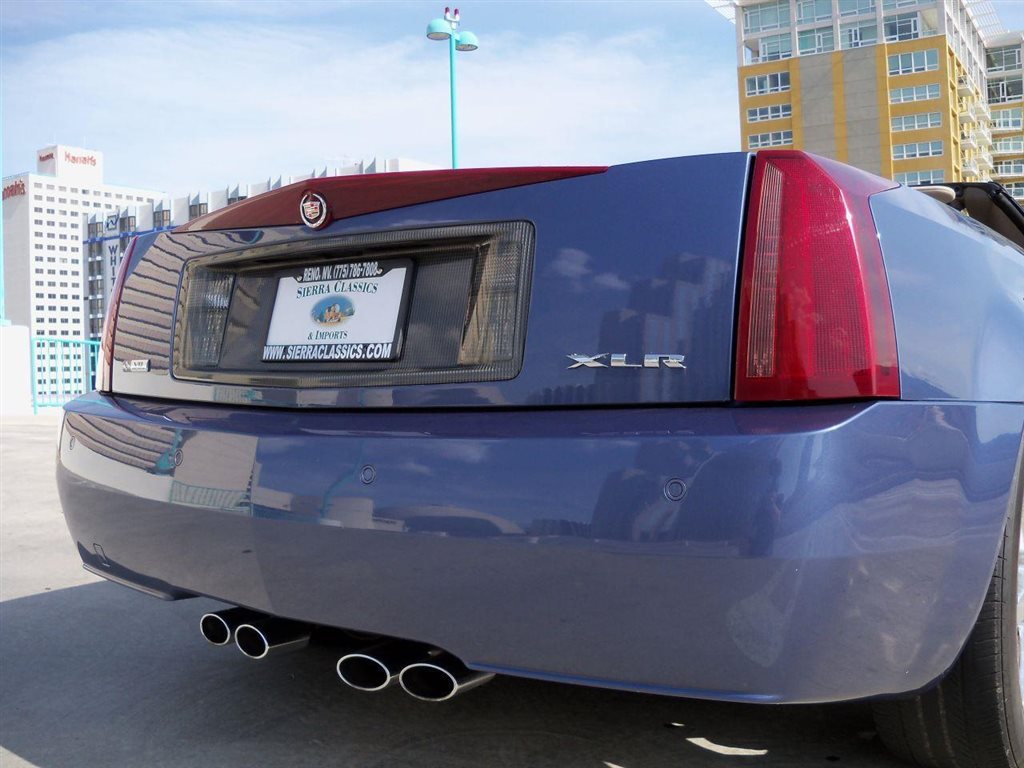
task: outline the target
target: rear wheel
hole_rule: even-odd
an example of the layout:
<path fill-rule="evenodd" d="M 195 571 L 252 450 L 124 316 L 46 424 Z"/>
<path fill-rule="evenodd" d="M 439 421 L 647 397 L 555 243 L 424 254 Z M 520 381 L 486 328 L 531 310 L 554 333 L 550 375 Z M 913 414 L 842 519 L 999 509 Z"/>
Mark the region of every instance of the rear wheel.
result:
<path fill-rule="evenodd" d="M 925 693 L 904 700 L 879 702 L 872 706 L 879 735 L 890 750 L 913 763 L 931 768 L 1024 768 L 1024 687 L 1022 653 L 1024 646 L 1024 561 L 1021 516 L 1022 471 L 1018 471 L 1013 505 L 993 577 L 978 620 L 959 660 L 939 684 Z"/>

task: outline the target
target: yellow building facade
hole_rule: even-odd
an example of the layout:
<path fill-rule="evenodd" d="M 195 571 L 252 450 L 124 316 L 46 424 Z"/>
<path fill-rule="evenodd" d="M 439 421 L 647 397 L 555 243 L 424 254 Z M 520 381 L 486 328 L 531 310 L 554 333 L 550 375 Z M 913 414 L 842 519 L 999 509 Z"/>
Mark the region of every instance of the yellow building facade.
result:
<path fill-rule="evenodd" d="M 1017 199 L 1024 200 L 1024 127 L 1022 123 L 1022 32 L 1005 32 L 987 1 L 959 0 L 773 0 L 764 3 L 749 0 L 708 1 L 733 14 L 737 27 L 738 76 L 742 149 L 752 150 L 774 147 L 805 149 L 908 184 L 995 179 L 1007 186 Z"/>

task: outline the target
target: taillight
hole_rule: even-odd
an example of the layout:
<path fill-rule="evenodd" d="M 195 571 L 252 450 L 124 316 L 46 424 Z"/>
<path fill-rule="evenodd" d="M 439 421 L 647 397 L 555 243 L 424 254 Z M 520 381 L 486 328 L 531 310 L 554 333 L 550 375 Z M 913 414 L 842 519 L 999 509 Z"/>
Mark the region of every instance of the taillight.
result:
<path fill-rule="evenodd" d="M 124 283 L 136 242 L 134 237 L 127 247 L 118 269 L 109 299 L 104 324 L 99 358 L 97 362 L 97 391 L 104 393 L 112 392 L 114 353 L 114 341 L 116 321 Z"/>
<path fill-rule="evenodd" d="M 756 155 L 742 266 L 737 339 L 735 398 L 742 401 L 766 401 L 857 398 L 899 398 L 900 392 L 895 330 L 882 256 L 868 201 L 870 195 L 896 186 L 893 182 L 802 151 L 762 150 Z"/>

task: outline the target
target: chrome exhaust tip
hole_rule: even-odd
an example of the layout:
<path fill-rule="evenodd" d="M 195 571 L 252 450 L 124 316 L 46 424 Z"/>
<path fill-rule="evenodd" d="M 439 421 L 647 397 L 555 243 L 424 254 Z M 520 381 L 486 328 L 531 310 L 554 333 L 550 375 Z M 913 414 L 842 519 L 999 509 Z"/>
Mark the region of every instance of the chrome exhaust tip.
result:
<path fill-rule="evenodd" d="M 257 621 L 264 615 L 241 606 L 204 614 L 200 620 L 200 631 L 203 637 L 210 643 L 217 646 L 224 646 L 230 643 L 238 626 L 243 623 Z"/>
<path fill-rule="evenodd" d="M 422 701 L 439 702 L 448 700 L 459 694 L 488 682 L 494 677 L 494 673 L 487 673 L 471 670 L 458 659 L 450 654 L 443 652 L 433 657 L 429 662 L 420 662 L 411 664 L 402 669 L 399 678 L 400 686 L 411 696 Z"/>
<path fill-rule="evenodd" d="M 397 681 L 402 670 L 411 664 L 429 658 L 431 651 L 428 647 L 409 642 L 397 640 L 385 640 L 345 655 L 338 659 L 336 668 L 339 678 L 347 685 L 358 690 L 370 692 L 380 691 Z"/>
<path fill-rule="evenodd" d="M 234 633 L 235 644 L 242 653 L 251 659 L 262 659 L 268 656 L 301 649 L 309 645 L 311 631 L 309 626 L 300 622 L 273 617 L 268 617 L 254 622 L 239 624 Z"/>

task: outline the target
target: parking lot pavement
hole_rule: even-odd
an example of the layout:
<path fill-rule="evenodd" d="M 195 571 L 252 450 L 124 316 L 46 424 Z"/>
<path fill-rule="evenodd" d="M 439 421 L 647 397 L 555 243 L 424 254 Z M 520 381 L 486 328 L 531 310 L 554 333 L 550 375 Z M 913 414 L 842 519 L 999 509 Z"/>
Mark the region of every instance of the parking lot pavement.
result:
<path fill-rule="evenodd" d="M 6 768 L 31 765 L 49 768 L 92 766 L 350 766 L 358 768 L 536 766 L 627 768 L 730 766 L 838 766 L 883 768 L 903 765 L 885 756 L 874 734 L 867 709 L 861 705 L 776 707 L 700 702 L 503 678 L 445 704 L 420 704 L 396 689 L 365 695 L 345 688 L 336 678 L 331 650 L 320 647 L 262 662 L 250 661 L 232 647 L 210 647 L 198 636 L 198 616 L 218 604 L 202 599 L 165 603 L 97 579 L 82 570 L 62 520 L 52 475 L 57 421 L 52 416 L 0 423 L 0 764 Z"/>

